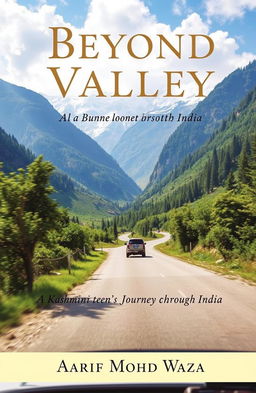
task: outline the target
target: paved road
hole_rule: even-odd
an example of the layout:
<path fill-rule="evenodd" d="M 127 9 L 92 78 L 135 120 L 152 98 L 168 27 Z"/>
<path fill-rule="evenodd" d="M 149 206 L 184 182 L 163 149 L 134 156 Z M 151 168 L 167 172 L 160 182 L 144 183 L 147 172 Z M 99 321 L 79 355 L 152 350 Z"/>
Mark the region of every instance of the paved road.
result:
<path fill-rule="evenodd" d="M 30 351 L 86 351 L 139 350 L 223 350 L 256 351 L 256 288 L 238 280 L 232 280 L 206 270 L 164 255 L 152 247 L 168 238 L 166 234 L 164 238 L 148 242 L 147 246 L 147 258 L 136 257 L 125 258 L 125 246 L 109 250 L 109 257 L 88 282 L 77 288 L 72 294 L 85 297 L 110 298 L 110 302 L 57 306 L 47 331 L 42 332 L 35 341 L 23 350 Z M 200 295 L 207 298 L 221 299 L 223 303 L 199 303 Z M 121 303 L 124 295 L 137 303 L 113 304 L 111 299 L 115 298 Z M 186 306 L 182 303 L 171 303 L 170 297 L 179 301 L 188 297 L 190 304 Z M 149 303 L 140 303 L 145 297 Z"/>

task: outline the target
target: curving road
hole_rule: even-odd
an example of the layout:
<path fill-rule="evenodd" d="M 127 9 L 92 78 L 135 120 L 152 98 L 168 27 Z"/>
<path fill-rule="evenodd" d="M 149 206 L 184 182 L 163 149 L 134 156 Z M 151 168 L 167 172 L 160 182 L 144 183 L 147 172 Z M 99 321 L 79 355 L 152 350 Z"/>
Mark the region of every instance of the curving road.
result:
<path fill-rule="evenodd" d="M 199 350 L 256 351 L 256 288 L 238 280 L 233 280 L 162 254 L 153 248 L 153 246 L 169 239 L 166 233 L 164 237 L 147 243 L 147 257 L 125 257 L 125 247 L 110 249 L 108 258 L 86 283 L 74 289 L 69 296 L 96 297 L 100 303 L 56 305 L 48 323 L 48 329 L 41 332 L 36 339 L 21 350 L 30 351 L 88 351 L 141 350 Z M 210 301 L 212 297 L 222 303 L 199 303 L 200 295 Z M 181 303 L 187 298 L 188 306 Z M 128 302 L 122 303 L 125 295 Z M 127 240 L 124 234 L 120 239 Z M 110 304 L 107 300 L 102 298 L 110 298 Z M 114 305 L 114 298 L 118 302 Z"/>

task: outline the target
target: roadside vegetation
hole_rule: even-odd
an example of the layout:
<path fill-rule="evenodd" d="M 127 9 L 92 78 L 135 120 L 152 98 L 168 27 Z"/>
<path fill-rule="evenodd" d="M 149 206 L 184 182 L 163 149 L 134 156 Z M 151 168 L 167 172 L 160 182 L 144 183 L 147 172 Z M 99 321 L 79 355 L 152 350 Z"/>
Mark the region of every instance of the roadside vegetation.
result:
<path fill-rule="evenodd" d="M 15 295 L 10 295 L 2 294 L 0 300 L 0 332 L 3 332 L 7 327 L 19 325 L 22 319 L 22 315 L 28 313 L 37 311 L 44 307 L 47 307 L 49 296 L 55 297 L 53 296 L 59 297 L 65 294 L 75 286 L 84 283 L 100 265 L 105 259 L 107 254 L 104 252 L 96 251 L 91 251 L 90 254 L 78 260 L 73 260 L 71 264 L 71 275 L 66 267 L 55 271 L 55 275 L 50 275 L 44 274 L 37 278 L 34 283 L 33 290 L 31 293 L 22 292 Z"/>
<path fill-rule="evenodd" d="M 242 138 L 233 137 L 230 144 L 222 145 L 219 150 L 213 149 L 212 158 L 209 165 L 202 166 L 202 172 L 190 172 L 197 174 L 205 185 L 205 189 L 196 196 L 189 189 L 185 182 L 183 187 L 187 187 L 188 197 L 191 202 L 185 203 L 182 194 L 180 194 L 179 206 L 170 208 L 173 201 L 171 189 L 170 195 L 163 199 L 160 192 L 159 198 L 152 199 L 139 207 L 131 209 L 118 218 L 122 224 L 125 224 L 143 237 L 151 232 L 160 228 L 170 232 L 172 240 L 165 245 L 158 245 L 158 249 L 170 255 L 176 256 L 193 263 L 221 272 L 238 275 L 252 281 L 256 281 L 256 165 L 256 143 L 255 128 L 250 128 L 247 134 L 245 129 L 238 128 Z M 230 128 L 235 127 L 236 117 L 232 116 L 230 120 Z M 251 120 L 247 115 L 244 120 Z M 215 137 L 219 138 L 218 132 Z M 169 197 L 171 202 L 167 203 Z"/>
<path fill-rule="evenodd" d="M 50 183 L 50 177 L 54 169 L 53 165 L 40 156 L 24 169 L 9 173 L 0 172 L 0 326 L 0 330 L 8 326 L 19 323 L 22 313 L 33 311 L 41 307 L 36 301 L 40 296 L 57 295 L 62 295 L 74 286 L 83 282 L 89 277 L 105 258 L 105 253 L 100 251 L 94 252 L 97 243 L 103 241 L 113 245 L 118 236 L 117 228 L 114 222 L 102 229 L 82 224 L 77 217 L 69 217 L 67 210 L 61 208 L 51 196 L 54 190 Z"/>
<path fill-rule="evenodd" d="M 256 138 L 244 146 L 238 160 L 238 169 L 235 174 L 230 173 L 226 182 L 226 188 L 215 194 L 208 195 L 193 203 L 185 205 L 170 212 L 166 226 L 172 235 L 172 239 L 168 243 L 157 246 L 159 250 L 169 255 L 180 257 L 185 260 L 221 273 L 237 275 L 250 280 L 256 282 L 256 198 Z"/>
<path fill-rule="evenodd" d="M 256 264 L 249 261 L 239 260 L 234 259 L 228 260 L 224 260 L 221 256 L 216 249 L 207 249 L 203 247 L 198 246 L 193 249 L 191 253 L 182 251 L 180 247 L 174 242 L 170 241 L 155 246 L 156 249 L 165 254 L 170 256 L 175 257 L 181 260 L 213 271 L 227 276 L 230 278 L 236 276 L 251 282 L 256 282 Z"/>
<path fill-rule="evenodd" d="M 120 247 L 124 245 L 124 241 L 123 241 L 119 239 L 115 240 L 111 242 L 108 242 L 100 241 L 96 243 L 95 242 L 95 247 L 96 249 L 109 248 L 113 248 Z"/>
<path fill-rule="evenodd" d="M 147 235 L 144 235 L 139 232 L 131 232 L 131 234 L 127 237 L 132 238 L 140 238 L 142 237 L 144 241 L 148 241 L 153 240 L 158 238 L 162 238 L 164 236 L 160 233 L 158 233 L 152 230 L 153 231 L 149 231 Z"/>

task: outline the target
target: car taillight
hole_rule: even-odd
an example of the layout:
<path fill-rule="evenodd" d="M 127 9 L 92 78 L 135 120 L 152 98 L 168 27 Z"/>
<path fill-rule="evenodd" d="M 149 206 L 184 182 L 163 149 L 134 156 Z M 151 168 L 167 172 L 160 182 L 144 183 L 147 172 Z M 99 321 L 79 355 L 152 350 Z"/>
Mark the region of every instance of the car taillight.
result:
<path fill-rule="evenodd" d="M 130 248 L 128 243 L 127 246 L 128 250 Z"/>

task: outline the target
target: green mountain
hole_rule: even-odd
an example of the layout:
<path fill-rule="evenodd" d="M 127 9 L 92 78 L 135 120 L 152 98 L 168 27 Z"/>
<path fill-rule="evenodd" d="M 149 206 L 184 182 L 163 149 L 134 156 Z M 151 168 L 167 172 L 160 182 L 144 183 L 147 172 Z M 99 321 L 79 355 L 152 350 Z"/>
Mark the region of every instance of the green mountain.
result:
<path fill-rule="evenodd" d="M 191 111 L 192 107 L 180 102 L 175 108 L 166 107 L 161 110 L 156 108 L 154 112 L 146 114 L 155 118 L 159 117 L 173 115 L 173 121 L 163 121 L 159 122 L 155 121 L 140 121 L 131 127 L 128 128 L 112 151 L 111 154 L 116 160 L 124 171 L 142 188 L 145 188 L 163 147 L 169 137 L 176 128 L 178 124 L 177 120 L 179 113 L 186 115 Z"/>
<path fill-rule="evenodd" d="M 13 136 L 9 135 L 0 127 L 0 162 L 2 163 L 4 172 L 6 173 L 15 171 L 19 168 L 24 168 L 28 165 L 33 161 L 35 157 L 31 151 L 18 143 L 17 139 Z"/>
<path fill-rule="evenodd" d="M 147 219 L 151 216 L 167 212 L 172 209 L 197 200 L 204 195 L 209 195 L 226 184 L 227 181 L 232 186 L 234 174 L 237 170 L 241 154 L 244 150 L 249 151 L 256 131 L 256 88 L 254 88 L 240 103 L 221 124 L 214 132 L 208 141 L 204 144 L 195 152 L 186 156 L 180 164 L 174 169 L 163 179 L 150 187 L 140 196 L 136 200 L 133 204 L 131 209 L 122 217 L 122 225 L 133 226 L 141 219 Z"/>
<path fill-rule="evenodd" d="M 72 214 L 92 219 L 96 217 L 104 217 L 113 214 L 117 214 L 118 210 L 112 202 L 108 201 L 94 193 L 90 192 L 63 173 L 59 171 L 55 171 L 51 178 L 51 183 L 54 187 L 56 191 L 53 195 L 54 200 L 55 199 L 65 207 L 69 209 Z M 14 136 L 8 135 L 0 126 L 0 162 L 2 163 L 4 172 L 13 172 L 20 168 L 24 168 L 32 162 L 36 158 L 30 150 L 19 144 Z"/>
<path fill-rule="evenodd" d="M 241 100 L 256 84 L 256 61 L 254 61 L 244 68 L 237 69 L 216 86 L 212 92 L 202 101 L 197 105 L 193 112 L 203 117 L 201 123 L 195 122 L 185 122 L 178 127 L 174 133 L 170 136 L 161 153 L 157 163 L 150 177 L 150 186 L 167 175 L 169 171 L 179 165 L 183 158 L 195 151 L 210 138 L 216 127 L 218 127 L 223 119 L 236 107 Z"/>
<path fill-rule="evenodd" d="M 111 200 L 132 200 L 135 196 L 139 194 L 140 190 L 133 180 L 128 177 L 113 158 L 102 149 L 96 142 L 69 122 L 60 122 L 61 115 L 56 111 L 44 97 L 30 90 L 0 80 L 0 122 L 4 129 L 7 129 L 17 138 L 18 142 L 24 145 L 37 155 L 42 153 L 46 159 L 51 161 L 58 168 L 89 189 Z"/>

